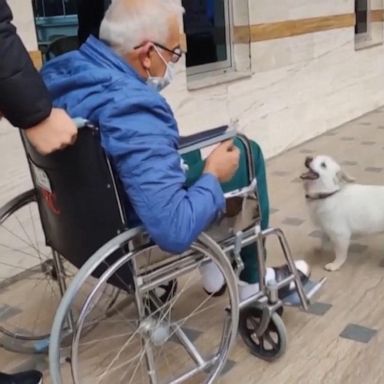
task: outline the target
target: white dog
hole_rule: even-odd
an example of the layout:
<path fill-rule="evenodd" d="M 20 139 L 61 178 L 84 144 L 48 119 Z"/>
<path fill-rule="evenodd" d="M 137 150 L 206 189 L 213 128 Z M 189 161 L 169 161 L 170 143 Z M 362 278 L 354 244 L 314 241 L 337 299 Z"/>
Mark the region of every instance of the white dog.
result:
<path fill-rule="evenodd" d="M 353 179 L 347 175 L 333 159 L 327 156 L 318 156 L 314 158 L 306 158 L 305 165 L 309 171 L 300 176 L 304 181 L 307 202 L 314 222 L 318 225 L 324 234 L 322 243 L 323 247 L 326 242 L 331 242 L 335 255 L 335 260 L 325 266 L 325 270 L 336 271 L 346 262 L 351 235 L 363 235 L 384 232 L 384 186 L 376 186 L 353 184 Z"/>

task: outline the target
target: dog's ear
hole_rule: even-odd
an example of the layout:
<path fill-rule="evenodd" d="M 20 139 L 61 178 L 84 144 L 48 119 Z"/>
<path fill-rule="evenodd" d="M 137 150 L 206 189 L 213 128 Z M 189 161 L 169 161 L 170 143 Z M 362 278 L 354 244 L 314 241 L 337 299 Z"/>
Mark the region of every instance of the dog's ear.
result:
<path fill-rule="evenodd" d="M 352 177 L 343 171 L 341 169 L 338 173 L 337 171 L 336 177 L 339 183 L 351 183 L 355 182 L 355 178 Z"/>

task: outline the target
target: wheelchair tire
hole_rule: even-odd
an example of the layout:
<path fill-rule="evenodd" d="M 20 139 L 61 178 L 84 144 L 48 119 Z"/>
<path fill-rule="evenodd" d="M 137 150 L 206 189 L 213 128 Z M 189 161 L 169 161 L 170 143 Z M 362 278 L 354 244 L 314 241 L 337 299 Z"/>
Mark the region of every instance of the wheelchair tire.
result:
<path fill-rule="evenodd" d="M 38 209 L 35 190 L 31 189 L 19 195 L 0 208 L 0 304 L 0 326 L 1 346 L 13 352 L 32 354 L 48 353 L 50 333 L 54 316 L 58 307 L 67 284 L 75 275 L 77 270 L 49 247 L 46 243 Z M 111 294 L 111 298 L 103 308 L 103 316 L 107 314 L 117 300 L 118 292 L 115 288 Z"/>
<path fill-rule="evenodd" d="M 262 310 L 255 306 L 250 305 L 250 306 L 242 310 L 240 314 L 239 327 L 239 332 L 245 344 L 253 355 L 267 362 L 272 362 L 278 359 L 285 353 L 287 344 L 287 332 L 283 321 L 277 312 L 273 313 L 269 324 L 264 334 L 258 338 L 255 331 L 256 331 L 260 325 L 262 316 Z"/>
<path fill-rule="evenodd" d="M 39 217 L 35 191 L 29 190 L 16 197 L 0 208 L 0 302 L 5 303 L 5 313 L 0 318 L 0 332 L 3 336 L 1 342 L 4 347 L 13 351 L 25 353 L 46 352 L 51 326 L 55 312 L 61 298 L 58 282 L 58 274 L 55 269 L 50 248 L 45 245 L 45 240 Z"/>

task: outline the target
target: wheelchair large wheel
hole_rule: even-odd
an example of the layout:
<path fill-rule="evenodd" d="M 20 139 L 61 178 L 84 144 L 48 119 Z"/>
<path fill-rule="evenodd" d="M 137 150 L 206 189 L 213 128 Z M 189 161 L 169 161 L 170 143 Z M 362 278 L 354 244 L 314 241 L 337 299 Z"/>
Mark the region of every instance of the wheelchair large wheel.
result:
<path fill-rule="evenodd" d="M 0 344 L 6 348 L 16 352 L 35 353 L 47 352 L 52 322 L 66 284 L 78 271 L 45 244 L 45 239 L 40 220 L 35 191 L 31 190 L 16 197 L 0 209 Z"/>
<path fill-rule="evenodd" d="M 6 347 L 17 350 L 30 349 L 31 345 L 48 339 L 54 315 L 60 300 L 60 290 L 58 282 L 58 275 L 54 263 L 51 249 L 46 246 L 44 236 L 40 222 L 34 189 L 18 196 L 0 209 L 0 332 L 3 336 L 1 342 Z"/>
<path fill-rule="evenodd" d="M 255 306 L 251 305 L 248 307 L 243 309 L 240 314 L 239 329 L 240 335 L 252 354 L 261 359 L 270 362 L 277 360 L 279 358 L 285 353 L 287 344 L 287 332 L 283 321 L 278 313 L 276 312 L 272 314 L 271 319 L 265 332 L 261 335 L 257 335 L 257 332 L 261 324 L 262 316 L 262 310 Z"/>
<path fill-rule="evenodd" d="M 52 329 L 50 348 L 50 362 L 51 376 L 54 384 L 90 384 L 121 383 L 128 384 L 213 383 L 223 367 L 236 337 L 239 311 L 237 284 L 231 265 L 217 244 L 204 234 L 184 255 L 172 255 L 163 253 L 156 247 L 150 247 L 124 254 L 104 272 L 95 288 L 84 301 L 72 340 L 72 346 L 68 357 L 61 347 L 65 319 L 84 284 L 96 268 L 102 264 L 118 249 L 124 249 L 140 230 L 134 230 L 122 234 L 101 248 L 81 269 L 69 287 L 59 307 Z M 101 320 L 91 332 L 84 332 L 88 317 L 92 315 L 93 308 L 101 298 L 104 287 L 118 274 L 120 279 L 125 279 L 119 272 L 128 266 L 132 272 L 133 288 L 127 285 L 125 305 L 109 317 Z M 222 272 L 227 286 L 226 294 L 217 299 L 206 294 L 202 288 L 199 267 L 205 262 L 215 262 Z M 158 287 L 177 279 L 177 286 L 165 300 L 157 292 Z"/>

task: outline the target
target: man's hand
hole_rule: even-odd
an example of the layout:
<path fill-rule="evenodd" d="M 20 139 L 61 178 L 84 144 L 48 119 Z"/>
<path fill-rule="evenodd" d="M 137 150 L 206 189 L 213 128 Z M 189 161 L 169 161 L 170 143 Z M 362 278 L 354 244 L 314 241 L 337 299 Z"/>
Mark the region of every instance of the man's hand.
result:
<path fill-rule="evenodd" d="M 26 136 L 30 142 L 41 154 L 46 155 L 71 145 L 76 141 L 77 135 L 77 127 L 64 110 L 53 108 L 49 117 L 37 125 L 26 130 Z"/>
<path fill-rule="evenodd" d="M 224 142 L 211 153 L 206 160 L 206 164 L 204 169 L 204 173 L 210 173 L 217 177 L 220 182 L 226 182 L 232 179 L 237 170 L 239 166 L 240 152 L 238 148 L 233 145 L 233 140 L 229 140 Z"/>

